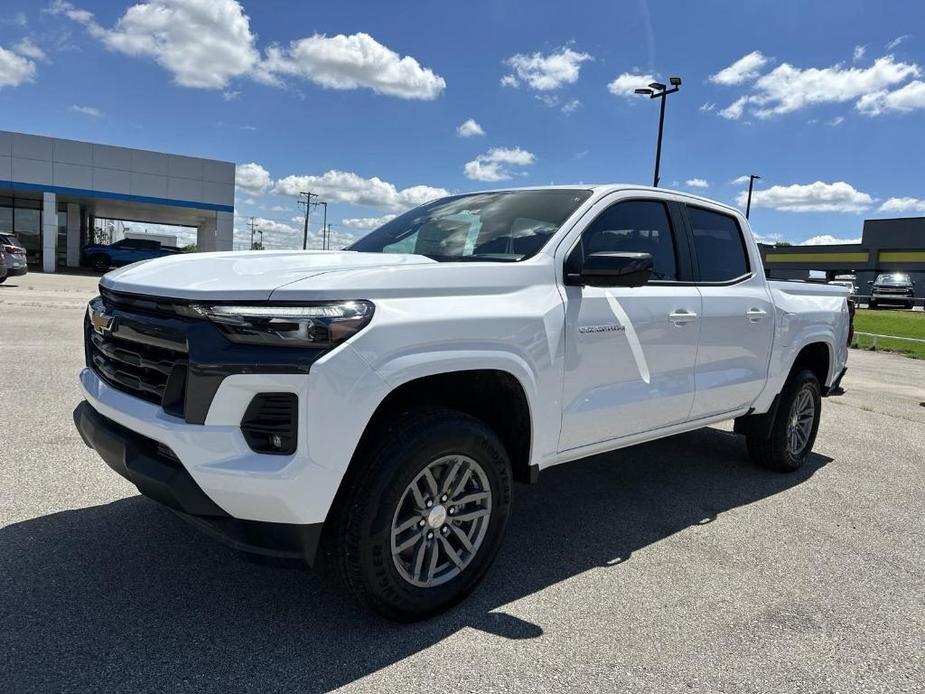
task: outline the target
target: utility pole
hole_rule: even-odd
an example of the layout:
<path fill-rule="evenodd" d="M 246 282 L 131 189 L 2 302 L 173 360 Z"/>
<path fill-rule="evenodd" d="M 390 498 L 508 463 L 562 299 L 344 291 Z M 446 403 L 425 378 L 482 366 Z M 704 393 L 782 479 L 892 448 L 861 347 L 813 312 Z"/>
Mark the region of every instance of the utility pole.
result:
<path fill-rule="evenodd" d="M 655 166 L 653 187 L 658 187 L 660 176 L 660 161 L 662 145 L 666 98 L 668 95 L 679 91 L 682 81 L 680 77 L 671 77 L 670 82 L 673 88 L 669 89 L 664 84 L 655 82 L 651 83 L 648 88 L 638 88 L 634 90 L 636 94 L 647 95 L 650 99 L 661 98 Z"/>
<path fill-rule="evenodd" d="M 331 243 L 332 229 L 332 225 L 328 224 L 326 228 L 326 244 L 325 248 L 330 251 Z"/>
<path fill-rule="evenodd" d="M 249 250 L 255 250 L 254 241 L 255 233 L 258 233 L 259 228 L 255 221 L 255 217 L 251 216 L 249 224 L 251 240 L 250 238 L 250 246 Z M 262 240 L 262 232 L 259 232 L 261 235 Z"/>
<path fill-rule="evenodd" d="M 259 242 L 260 246 L 260 250 L 265 250 L 264 244 L 263 241 L 263 234 L 264 234 L 263 230 L 258 229 L 257 234 L 258 232 L 260 236 L 260 240 Z"/>
<path fill-rule="evenodd" d="M 761 177 L 757 175 L 749 175 L 749 185 L 747 201 L 747 206 L 745 215 L 747 220 L 749 218 L 751 202 L 752 198 L 753 184 L 756 179 L 760 179 Z"/>
<path fill-rule="evenodd" d="M 310 213 L 312 205 L 312 198 L 317 198 L 319 195 L 311 192 L 299 192 L 299 205 L 305 205 L 305 212 L 303 234 L 303 250 L 307 250 L 308 230 Z"/>
<path fill-rule="evenodd" d="M 324 209 L 323 210 L 322 235 L 322 250 L 328 250 L 328 239 L 327 234 L 328 228 L 326 220 L 328 202 L 324 201 L 320 201 L 315 205 L 322 205 Z"/>

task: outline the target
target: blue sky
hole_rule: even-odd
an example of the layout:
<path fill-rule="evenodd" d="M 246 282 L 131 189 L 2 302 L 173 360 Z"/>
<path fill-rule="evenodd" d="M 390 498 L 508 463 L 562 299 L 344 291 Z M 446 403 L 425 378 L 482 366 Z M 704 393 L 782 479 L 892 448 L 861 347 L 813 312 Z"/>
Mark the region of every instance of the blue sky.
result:
<path fill-rule="evenodd" d="M 826 237 L 859 239 L 863 218 L 925 215 L 925 5 L 919 2 L 806 1 L 606 2 L 567 3 L 539 0 L 451 3 L 401 1 L 324 3 L 243 0 L 35 1 L 4 0 L 0 24 L 0 128 L 229 160 L 240 164 L 236 207 L 241 240 L 247 217 L 257 216 L 270 247 L 294 247 L 299 234 L 294 193 L 310 187 L 330 202 L 328 218 L 341 242 L 381 219 L 441 193 L 514 185 L 587 182 L 651 182 L 658 103 L 632 94 L 638 84 L 679 74 L 685 84 L 668 102 L 661 184 L 736 204 L 744 187 L 734 179 L 753 172 L 761 175 L 751 214 L 759 238 L 797 242 Z"/>

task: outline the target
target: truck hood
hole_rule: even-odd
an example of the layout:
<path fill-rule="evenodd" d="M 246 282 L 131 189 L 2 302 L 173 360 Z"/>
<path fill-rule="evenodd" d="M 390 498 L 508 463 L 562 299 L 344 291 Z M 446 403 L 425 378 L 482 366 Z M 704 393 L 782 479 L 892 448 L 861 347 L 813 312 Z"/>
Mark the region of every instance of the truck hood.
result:
<path fill-rule="evenodd" d="M 366 253 L 343 251 L 255 251 L 242 252 L 191 253 L 139 262 L 108 273 L 101 279 L 100 286 L 113 291 L 194 300 L 269 300 L 274 291 L 310 278 L 318 278 L 321 286 L 325 284 L 320 277 L 333 273 L 340 275 L 363 271 L 386 272 L 403 267 L 439 265 L 434 261 L 422 255 Z"/>

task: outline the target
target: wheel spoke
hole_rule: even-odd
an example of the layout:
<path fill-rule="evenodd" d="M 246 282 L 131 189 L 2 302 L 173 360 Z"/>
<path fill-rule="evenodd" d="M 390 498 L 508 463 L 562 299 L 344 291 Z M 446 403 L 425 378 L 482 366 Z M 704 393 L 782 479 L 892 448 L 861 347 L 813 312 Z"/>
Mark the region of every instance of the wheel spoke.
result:
<path fill-rule="evenodd" d="M 486 516 L 490 513 L 488 509 L 479 509 L 473 511 L 456 515 L 452 518 L 459 521 L 466 521 L 475 520 Z"/>
<path fill-rule="evenodd" d="M 396 537 L 405 531 L 415 526 L 420 522 L 421 518 L 417 515 L 408 519 L 392 529 L 393 538 Z"/>
<path fill-rule="evenodd" d="M 457 567 L 461 569 L 465 567 L 465 564 L 462 559 L 451 545 L 449 541 L 444 537 L 440 535 L 439 539 L 444 551 L 450 558 Z"/>
<path fill-rule="evenodd" d="M 439 496 L 438 486 L 435 478 L 430 468 L 430 467 L 424 469 L 424 477 L 430 490 L 431 496 L 435 498 Z"/>
<path fill-rule="evenodd" d="M 414 564 L 412 575 L 414 580 L 421 581 L 421 572 L 426 551 L 427 545 L 426 541 L 422 541 L 415 555 Z"/>
<path fill-rule="evenodd" d="M 450 524 L 449 526 L 456 536 L 459 539 L 466 551 L 470 552 L 473 550 L 473 546 L 468 536 L 464 531 L 454 524 Z"/>
<path fill-rule="evenodd" d="M 464 497 L 457 499 L 453 499 L 450 503 L 457 506 L 463 506 L 469 503 L 481 501 L 488 498 L 489 493 L 484 491 L 470 494 Z"/>
<path fill-rule="evenodd" d="M 461 459 L 457 459 L 453 466 L 448 471 L 441 485 L 441 494 L 449 494 L 451 488 L 461 467 L 463 466 L 463 462 Z"/>
<path fill-rule="evenodd" d="M 410 484 L 410 490 L 414 498 L 416 506 L 420 511 L 426 508 L 425 500 L 419 488 L 416 480 Z"/>
<path fill-rule="evenodd" d="M 413 534 L 409 539 L 408 539 L 399 545 L 393 545 L 393 549 L 392 551 L 393 555 L 398 554 L 413 546 L 422 539 L 424 535 L 423 531 Z"/>
<path fill-rule="evenodd" d="M 464 489 L 470 478 L 472 474 L 473 470 L 470 465 L 463 474 L 460 480 L 456 486 L 450 494 L 450 498 L 455 498 Z"/>
<path fill-rule="evenodd" d="M 437 542 L 431 542 L 431 555 L 428 569 L 427 582 L 428 584 L 432 583 L 437 565 L 439 556 L 439 546 Z"/>

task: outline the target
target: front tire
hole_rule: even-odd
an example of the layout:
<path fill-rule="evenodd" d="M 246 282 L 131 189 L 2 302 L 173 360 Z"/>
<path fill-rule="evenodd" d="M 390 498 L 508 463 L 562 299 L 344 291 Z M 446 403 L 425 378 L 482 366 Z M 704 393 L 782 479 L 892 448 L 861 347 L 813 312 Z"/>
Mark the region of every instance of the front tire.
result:
<path fill-rule="evenodd" d="M 338 499 L 338 505 L 328 522 L 334 524 L 333 558 L 345 583 L 360 601 L 391 620 L 407 622 L 420 620 L 444 611 L 465 598 L 482 579 L 500 548 L 512 503 L 512 478 L 509 458 L 498 436 L 479 420 L 459 412 L 440 408 L 402 413 L 366 441 Z"/>
<path fill-rule="evenodd" d="M 812 371 L 804 369 L 791 375 L 783 390 L 769 438 L 762 438 L 755 434 L 747 435 L 746 440 L 748 451 L 753 461 L 764 467 L 781 472 L 791 472 L 800 468 L 811 451 L 817 434 L 821 412 L 821 387 L 818 379 Z"/>

